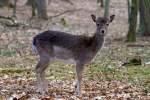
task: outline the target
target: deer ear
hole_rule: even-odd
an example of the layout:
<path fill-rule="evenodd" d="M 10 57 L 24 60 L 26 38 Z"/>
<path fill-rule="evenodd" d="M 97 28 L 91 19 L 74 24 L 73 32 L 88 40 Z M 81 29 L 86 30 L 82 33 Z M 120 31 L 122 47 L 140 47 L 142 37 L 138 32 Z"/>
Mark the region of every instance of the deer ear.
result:
<path fill-rule="evenodd" d="M 114 20 L 115 16 L 116 15 L 111 15 L 110 17 L 110 21 L 108 22 L 112 22 Z"/>
<path fill-rule="evenodd" d="M 96 17 L 93 13 L 91 16 L 93 21 L 96 22 Z"/>

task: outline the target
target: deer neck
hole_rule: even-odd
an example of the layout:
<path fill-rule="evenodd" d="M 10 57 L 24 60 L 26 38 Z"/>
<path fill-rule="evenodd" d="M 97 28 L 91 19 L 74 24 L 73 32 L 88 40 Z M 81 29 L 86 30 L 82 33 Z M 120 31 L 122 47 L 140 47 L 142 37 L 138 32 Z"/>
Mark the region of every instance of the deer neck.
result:
<path fill-rule="evenodd" d="M 92 44 L 92 48 L 95 48 L 92 50 L 97 51 L 102 48 L 102 47 L 104 43 L 104 38 L 105 40 L 104 35 L 102 35 L 99 33 L 95 33 L 93 37 L 92 36 L 93 39 Z"/>

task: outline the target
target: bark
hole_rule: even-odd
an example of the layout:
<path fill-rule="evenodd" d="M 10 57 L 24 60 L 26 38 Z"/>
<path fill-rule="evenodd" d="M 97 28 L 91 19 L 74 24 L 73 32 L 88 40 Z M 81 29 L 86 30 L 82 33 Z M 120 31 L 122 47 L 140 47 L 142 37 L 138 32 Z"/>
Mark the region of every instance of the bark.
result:
<path fill-rule="evenodd" d="M 138 7 L 138 1 L 140 0 L 132 0 L 130 10 L 131 8 L 131 12 L 129 18 L 129 28 L 127 36 L 127 42 L 132 42 L 136 41 L 136 35 L 137 21 Z"/>
<path fill-rule="evenodd" d="M 32 0 L 31 4 L 32 2 L 32 17 L 36 16 L 36 11 L 35 13 L 36 7 L 36 1 L 34 0 Z"/>
<path fill-rule="evenodd" d="M 100 4 L 101 7 L 104 7 L 104 0 L 97 0 L 97 3 Z"/>
<path fill-rule="evenodd" d="M 27 0 L 26 5 L 32 6 L 32 0 Z"/>
<path fill-rule="evenodd" d="M 143 0 L 144 2 L 144 8 L 145 12 L 144 10 L 145 14 L 144 18 L 145 22 L 145 31 L 143 35 L 144 36 L 150 36 L 150 0 Z"/>
<path fill-rule="evenodd" d="M 144 19 L 145 13 L 144 0 L 140 0 L 139 3 L 139 10 L 140 18 L 140 22 L 139 27 L 138 34 L 142 36 L 144 34 L 145 30 L 145 20 Z"/>
<path fill-rule="evenodd" d="M 47 13 L 47 9 L 46 0 L 36 0 L 37 4 L 37 9 L 38 17 L 43 19 L 47 19 L 48 17 Z"/>
<path fill-rule="evenodd" d="M 14 7 L 14 4 L 12 2 L 14 1 L 10 0 L 0 0 L 0 7 L 8 6 L 9 7 Z"/>
<path fill-rule="evenodd" d="M 37 5 L 36 0 L 29 0 L 26 2 L 26 6 L 27 5 L 32 7 L 32 17 L 36 16 L 36 11 Z"/>
<path fill-rule="evenodd" d="M 14 0 L 14 4 L 13 11 L 13 17 L 16 17 L 16 10 L 17 4 L 17 0 Z"/>
<path fill-rule="evenodd" d="M 110 0 L 105 0 L 105 8 L 104 17 L 108 17 L 109 15 L 109 8 Z"/>
<path fill-rule="evenodd" d="M 128 10 L 128 24 L 130 22 L 129 19 L 131 15 L 130 16 L 131 12 L 131 8 L 130 10 L 131 6 L 131 0 L 127 0 Z"/>

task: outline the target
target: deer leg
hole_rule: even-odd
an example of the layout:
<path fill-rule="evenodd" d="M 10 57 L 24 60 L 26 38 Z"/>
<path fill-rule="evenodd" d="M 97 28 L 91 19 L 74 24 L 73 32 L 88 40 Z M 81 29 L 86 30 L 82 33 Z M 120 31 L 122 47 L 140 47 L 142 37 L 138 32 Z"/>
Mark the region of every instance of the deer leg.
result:
<path fill-rule="evenodd" d="M 81 86 L 82 76 L 83 68 L 83 64 L 77 63 L 76 66 L 76 73 L 77 81 L 75 85 L 75 94 L 78 96 L 80 96 Z"/>
<path fill-rule="evenodd" d="M 49 59 L 45 57 L 46 58 L 42 57 L 44 58 L 40 58 L 40 60 L 37 65 L 35 71 L 36 69 L 36 74 L 38 86 L 38 92 L 41 92 L 39 93 L 44 94 L 46 92 L 47 86 L 45 79 L 45 69 L 48 67 Z"/>

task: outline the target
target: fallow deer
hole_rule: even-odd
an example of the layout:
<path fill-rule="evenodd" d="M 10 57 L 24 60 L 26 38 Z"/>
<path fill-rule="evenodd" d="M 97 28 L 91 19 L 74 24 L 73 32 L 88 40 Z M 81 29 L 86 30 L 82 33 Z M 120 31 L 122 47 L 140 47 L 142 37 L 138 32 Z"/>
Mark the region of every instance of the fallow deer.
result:
<path fill-rule="evenodd" d="M 80 95 L 81 86 L 82 74 L 84 67 L 84 65 L 90 62 L 101 48 L 102 48 L 103 44 L 104 44 L 105 36 L 107 33 L 107 29 L 109 25 L 113 20 L 115 16 L 116 15 L 112 15 L 108 18 L 104 17 L 100 17 L 96 18 L 96 16 L 92 14 L 92 16 L 91 14 L 92 19 L 96 25 L 96 31 L 93 36 L 75 35 L 70 34 L 63 32 L 57 31 L 53 31 L 49 30 L 41 33 L 37 35 L 33 38 L 33 41 L 32 46 L 34 51 L 39 55 L 39 59 L 38 64 L 37 64 L 35 69 L 36 71 L 36 75 L 39 88 L 38 88 L 40 93 L 45 93 L 47 85 L 45 83 L 45 71 L 49 64 L 49 62 L 53 62 L 52 61 L 57 59 L 70 62 L 76 65 L 76 71 L 77 81 L 75 87 L 75 91 L 76 95 Z"/>

